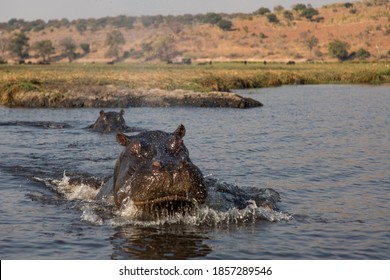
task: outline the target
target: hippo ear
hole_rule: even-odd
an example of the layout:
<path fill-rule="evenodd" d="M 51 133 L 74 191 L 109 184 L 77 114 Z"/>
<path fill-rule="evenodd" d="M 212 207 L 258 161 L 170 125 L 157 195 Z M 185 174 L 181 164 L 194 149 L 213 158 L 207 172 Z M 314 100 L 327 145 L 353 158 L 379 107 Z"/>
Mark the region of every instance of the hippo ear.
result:
<path fill-rule="evenodd" d="M 119 144 L 123 146 L 127 146 L 130 142 L 130 141 L 129 137 L 124 134 L 120 132 L 119 131 L 116 135 L 116 139 Z"/>
<path fill-rule="evenodd" d="M 183 138 L 185 135 L 186 130 L 183 124 L 180 124 L 177 129 L 173 132 L 174 135 L 180 137 L 178 138 Z"/>
<path fill-rule="evenodd" d="M 104 110 L 101 110 L 100 112 L 100 116 L 106 115 L 105 114 Z"/>

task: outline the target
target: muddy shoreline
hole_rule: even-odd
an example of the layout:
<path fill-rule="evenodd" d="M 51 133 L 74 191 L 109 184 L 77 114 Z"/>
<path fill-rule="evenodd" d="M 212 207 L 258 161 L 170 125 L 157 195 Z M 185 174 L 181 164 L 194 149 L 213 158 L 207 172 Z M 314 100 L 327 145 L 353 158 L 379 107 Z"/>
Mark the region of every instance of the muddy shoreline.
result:
<path fill-rule="evenodd" d="M 264 106 L 258 101 L 229 92 L 198 92 L 187 90 L 176 90 L 170 91 L 158 89 L 131 89 L 126 87 L 113 85 L 74 86 L 66 90 L 56 90 L 44 92 L 37 90 L 11 92 L 2 97 L 1 104 L 5 106 L 12 107 L 41 108 L 115 108 L 140 107 L 160 107 L 179 106 L 202 107 L 209 107 L 213 108 L 222 107 L 237 108 L 241 109 Z"/>

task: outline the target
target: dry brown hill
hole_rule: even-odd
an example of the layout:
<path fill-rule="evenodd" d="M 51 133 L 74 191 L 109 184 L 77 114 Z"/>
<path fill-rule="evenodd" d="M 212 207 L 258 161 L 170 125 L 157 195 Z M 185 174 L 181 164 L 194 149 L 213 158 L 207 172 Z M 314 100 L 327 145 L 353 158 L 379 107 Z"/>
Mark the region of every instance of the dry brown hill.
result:
<path fill-rule="evenodd" d="M 105 56 L 107 49 L 105 45 L 106 36 L 114 30 L 119 30 L 124 36 L 126 42 L 121 49 L 121 53 L 126 53 L 124 61 L 143 61 L 155 58 L 155 50 L 162 40 L 168 38 L 173 42 L 176 53 L 183 57 L 189 57 L 196 61 L 210 61 L 240 60 L 255 61 L 320 60 L 335 60 L 328 53 L 328 47 L 330 42 L 337 39 L 348 43 L 350 52 L 364 49 L 371 53 L 372 59 L 388 59 L 390 50 L 390 1 L 370 1 L 332 4 L 316 9 L 320 13 L 310 20 L 304 17 L 300 16 L 300 12 L 285 8 L 272 11 L 278 19 L 278 23 L 271 23 L 267 15 L 247 14 L 221 15 L 225 20 L 233 22 L 229 31 L 224 30 L 214 24 L 206 23 L 193 16 L 191 23 L 182 22 L 183 17 L 159 17 L 159 21 L 147 27 L 143 17 L 134 18 L 134 22 L 131 27 L 115 27 L 111 24 L 107 24 L 104 28 L 93 28 L 90 21 L 74 21 L 65 26 L 54 27 L 46 24 L 43 29 L 27 32 L 30 45 L 40 40 L 51 40 L 55 48 L 55 53 L 51 57 L 60 56 L 60 41 L 67 37 L 71 37 L 77 45 L 85 43 L 90 45 L 90 52 L 76 60 L 82 62 L 100 62 L 113 60 Z M 318 44 L 310 50 L 305 40 L 313 36 L 318 39 Z M 20 29 L 9 31 L 1 31 L 0 37 L 12 38 Z M 79 22 L 86 22 L 86 30 L 79 32 Z M 11 54 L 3 54 L 8 60 L 12 59 Z M 288 11 L 293 18 L 287 19 Z M 79 47 L 76 52 L 83 53 Z M 34 51 L 30 50 L 30 55 L 34 55 Z"/>

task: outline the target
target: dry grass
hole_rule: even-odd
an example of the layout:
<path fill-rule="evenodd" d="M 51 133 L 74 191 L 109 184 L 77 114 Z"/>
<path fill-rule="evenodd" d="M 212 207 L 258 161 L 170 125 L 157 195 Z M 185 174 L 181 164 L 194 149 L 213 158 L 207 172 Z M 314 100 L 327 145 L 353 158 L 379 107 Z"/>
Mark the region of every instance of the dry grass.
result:
<path fill-rule="evenodd" d="M 139 88 L 151 89 L 158 88 L 167 90 L 180 89 L 187 89 L 199 91 L 227 90 L 237 88 L 243 88 L 266 87 L 285 84 L 311 84 L 334 83 L 357 83 L 374 84 L 389 83 L 390 66 L 388 62 L 376 63 L 298 63 L 294 65 L 287 65 L 283 63 L 269 63 L 265 66 L 261 63 L 215 63 L 206 66 L 194 65 L 137 64 L 124 63 L 115 65 L 95 64 L 55 64 L 42 66 L 38 65 L 0 65 L 0 81 L 2 95 L 6 92 L 18 90 L 32 90 L 25 86 L 31 84 L 34 90 L 46 91 L 50 90 L 65 91 L 73 86 L 119 85 L 134 89 Z"/>
<path fill-rule="evenodd" d="M 180 26 L 180 31 L 174 34 L 171 27 L 164 23 L 158 28 L 153 27 L 145 28 L 138 20 L 132 29 L 119 28 L 126 38 L 126 43 L 122 51 L 141 50 L 141 44 L 147 42 L 156 42 L 163 36 L 174 35 L 177 49 L 185 56 L 200 60 L 225 61 L 229 60 L 268 61 L 285 61 L 298 58 L 302 60 L 312 59 L 317 60 L 330 61 L 334 59 L 328 55 L 328 48 L 329 42 L 336 39 L 346 41 L 350 44 L 350 52 L 363 48 L 370 52 L 374 59 L 386 57 L 390 49 L 388 32 L 390 12 L 390 3 L 384 4 L 387 6 L 368 6 L 364 3 L 354 2 L 355 13 L 339 4 L 330 5 L 319 9 L 319 16 L 324 17 L 324 21 L 319 23 L 300 18 L 296 15 L 293 21 L 284 20 L 283 12 L 276 14 L 280 21 L 278 24 L 269 23 L 265 16 L 256 16 L 252 15 L 238 16 L 232 19 L 234 31 L 223 31 L 216 26 L 197 23 L 191 26 L 185 25 Z M 57 51 L 56 55 L 60 54 L 59 42 L 66 37 L 71 36 L 77 44 L 88 43 L 91 47 L 91 52 L 79 60 L 85 62 L 103 62 L 111 59 L 104 56 L 107 49 L 104 45 L 106 34 L 113 31 L 113 27 L 109 26 L 104 29 L 93 32 L 89 30 L 80 34 L 73 26 L 69 28 L 48 29 L 38 32 L 29 32 L 30 44 L 40 40 L 51 40 Z M 305 45 L 302 33 L 316 36 L 319 40 L 319 44 L 311 53 Z M 145 60 L 145 55 L 138 61 Z M 3 36 L 10 36 L 13 34 L 3 34 Z M 11 61 L 11 56 L 5 58 Z M 267 35 L 262 39 L 261 34 Z M 132 62 L 131 58 L 126 62 Z M 81 49 L 76 50 L 81 53 Z"/>

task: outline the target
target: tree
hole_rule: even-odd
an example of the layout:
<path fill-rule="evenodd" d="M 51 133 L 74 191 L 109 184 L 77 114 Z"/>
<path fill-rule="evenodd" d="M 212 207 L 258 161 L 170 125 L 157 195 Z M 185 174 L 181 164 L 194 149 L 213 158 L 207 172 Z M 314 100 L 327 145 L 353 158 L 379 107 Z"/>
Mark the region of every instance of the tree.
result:
<path fill-rule="evenodd" d="M 2 55 L 2 56 L 4 60 L 5 54 L 6 50 L 7 51 L 9 43 L 10 43 L 10 40 L 8 38 L 4 37 L 0 37 L 0 51 Z"/>
<path fill-rule="evenodd" d="M 222 16 L 218 14 L 214 13 L 207 13 L 204 17 L 203 22 L 206 23 L 212 24 L 215 25 L 220 21 L 222 20 Z"/>
<path fill-rule="evenodd" d="M 311 36 L 307 35 L 309 34 L 305 32 L 305 33 L 302 34 L 303 39 L 304 43 L 309 50 L 310 52 L 310 57 L 313 49 L 313 48 L 317 46 L 319 42 L 318 38 L 313 35 Z"/>
<path fill-rule="evenodd" d="M 175 17 L 176 20 L 181 23 L 187 25 L 192 25 L 194 23 L 195 19 L 194 15 L 190 14 L 185 14 L 180 16 L 180 15 Z"/>
<path fill-rule="evenodd" d="M 66 56 L 68 58 L 69 62 L 71 62 L 75 59 L 76 55 L 75 53 L 76 47 L 76 45 L 74 41 L 71 37 L 66 37 L 60 41 L 60 45 L 62 52 L 62 54 Z"/>
<path fill-rule="evenodd" d="M 278 5 L 273 8 L 274 12 L 278 13 L 279 12 L 283 11 L 284 9 L 285 8 L 281 5 Z"/>
<path fill-rule="evenodd" d="M 298 11 L 302 11 L 306 9 L 306 5 L 304 4 L 298 3 L 300 4 L 295 4 L 292 9 L 295 11 L 300 12 Z"/>
<path fill-rule="evenodd" d="M 314 16 L 319 14 L 319 12 L 315 9 L 311 7 L 309 8 L 307 8 L 301 11 L 300 16 L 303 17 L 308 18 L 306 19 L 312 20 L 312 19 Z"/>
<path fill-rule="evenodd" d="M 25 29 L 26 31 L 29 30 L 29 31 L 32 30 L 35 32 L 38 32 L 44 30 L 46 26 L 46 24 L 44 20 L 39 19 L 28 23 Z"/>
<path fill-rule="evenodd" d="M 353 4 L 349 2 L 347 2 L 341 5 L 344 6 L 346 8 L 352 8 L 353 6 Z"/>
<path fill-rule="evenodd" d="M 141 21 L 144 27 L 148 28 L 149 27 L 153 25 L 154 27 L 158 28 L 159 25 L 164 22 L 163 16 L 159 15 L 155 16 L 143 16 L 141 17 Z"/>
<path fill-rule="evenodd" d="M 269 13 L 268 15 L 267 13 L 267 18 L 270 23 L 278 23 L 279 21 L 279 20 L 275 14 L 271 13 Z"/>
<path fill-rule="evenodd" d="M 255 13 L 256 14 L 263 15 L 271 13 L 270 9 L 263 7 L 259 8 Z"/>
<path fill-rule="evenodd" d="M 76 26 L 77 31 L 81 34 L 87 30 L 87 20 L 83 19 L 78 19 L 75 24 Z"/>
<path fill-rule="evenodd" d="M 294 19 L 293 13 L 290 11 L 287 10 L 283 12 L 283 15 L 286 20 L 291 21 Z"/>
<path fill-rule="evenodd" d="M 177 54 L 175 39 L 171 36 L 167 36 L 163 38 L 155 45 L 155 49 L 154 47 L 156 57 L 160 59 L 162 61 L 167 62 L 172 61 L 172 60 Z"/>
<path fill-rule="evenodd" d="M 24 32 L 20 32 L 19 34 L 14 35 L 14 36 L 10 41 L 8 48 L 11 53 L 15 55 L 21 60 L 28 57 L 29 55 L 29 45 L 28 43 L 29 39 L 25 33 Z"/>
<path fill-rule="evenodd" d="M 79 45 L 82 50 L 83 50 L 84 54 L 88 54 L 90 51 L 90 44 L 86 43 L 82 43 Z"/>
<path fill-rule="evenodd" d="M 217 25 L 220 29 L 221 27 L 221 29 L 226 31 L 231 30 L 232 26 L 233 25 L 231 21 L 223 19 L 221 20 L 217 23 Z"/>
<path fill-rule="evenodd" d="M 329 54 L 334 57 L 336 57 L 339 61 L 343 61 L 347 59 L 348 57 L 348 51 L 349 45 L 347 42 L 343 42 L 338 40 L 333 40 L 335 41 L 330 42 L 328 48 Z"/>
<path fill-rule="evenodd" d="M 136 17 L 131 17 L 123 15 L 121 15 L 112 19 L 112 25 L 117 28 L 121 28 L 123 27 L 125 28 L 132 29 L 136 20 Z"/>
<path fill-rule="evenodd" d="M 119 54 L 123 45 L 125 44 L 125 39 L 122 33 L 118 30 L 114 30 L 113 32 L 109 33 L 107 33 L 105 41 L 105 46 L 108 46 L 108 49 L 106 53 L 106 57 L 115 57 L 116 60 L 119 61 Z"/>
<path fill-rule="evenodd" d="M 43 41 L 39 41 L 35 42 L 32 46 L 33 51 L 34 50 L 42 57 L 43 61 L 47 61 L 50 60 L 50 55 L 54 52 L 54 48 L 52 42 L 49 40 L 41 40 Z"/>

